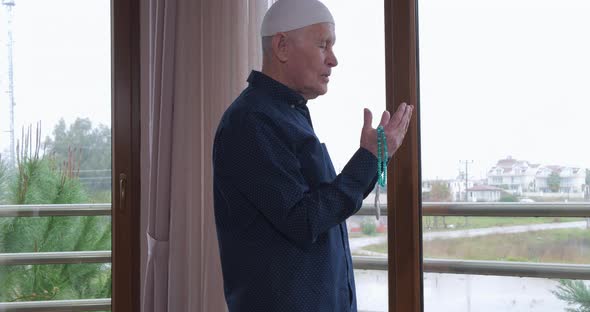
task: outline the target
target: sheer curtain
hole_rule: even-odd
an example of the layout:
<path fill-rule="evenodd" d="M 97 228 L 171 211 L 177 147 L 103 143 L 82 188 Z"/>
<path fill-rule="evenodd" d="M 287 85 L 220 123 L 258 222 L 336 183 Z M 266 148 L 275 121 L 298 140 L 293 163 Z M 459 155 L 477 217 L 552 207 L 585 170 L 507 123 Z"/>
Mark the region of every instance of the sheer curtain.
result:
<path fill-rule="evenodd" d="M 261 58 L 259 29 L 264 13 L 272 1 L 262 0 L 222 1 L 216 0 L 150 0 L 142 3 L 142 52 L 141 110 L 142 124 L 142 235 L 144 239 L 142 249 L 142 312 L 185 311 L 226 311 L 223 291 L 213 207 L 211 151 L 215 130 L 222 113 L 245 86 L 250 69 L 261 69 Z"/>

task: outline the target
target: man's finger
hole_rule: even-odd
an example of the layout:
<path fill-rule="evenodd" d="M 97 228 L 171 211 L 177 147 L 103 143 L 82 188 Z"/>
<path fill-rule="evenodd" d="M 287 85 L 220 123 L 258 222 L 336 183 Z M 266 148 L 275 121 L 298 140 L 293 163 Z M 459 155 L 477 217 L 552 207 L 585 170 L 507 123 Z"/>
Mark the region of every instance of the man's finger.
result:
<path fill-rule="evenodd" d="M 390 119 L 390 114 L 387 110 L 383 112 L 381 120 L 379 125 L 382 126 L 386 126 Z"/>
<path fill-rule="evenodd" d="M 401 124 L 402 128 L 403 126 L 404 136 L 407 131 L 410 123 L 413 109 L 411 106 L 408 106 L 402 120 Z"/>
<path fill-rule="evenodd" d="M 407 108 L 407 105 L 404 101 L 398 108 L 393 116 L 392 116 L 388 126 L 391 129 L 395 129 L 399 127 L 400 123 L 402 120 L 403 115 L 404 115 Z"/>
<path fill-rule="evenodd" d="M 370 110 L 366 108 L 364 110 L 364 120 L 363 129 L 367 128 L 371 128 L 372 126 L 372 114 Z"/>

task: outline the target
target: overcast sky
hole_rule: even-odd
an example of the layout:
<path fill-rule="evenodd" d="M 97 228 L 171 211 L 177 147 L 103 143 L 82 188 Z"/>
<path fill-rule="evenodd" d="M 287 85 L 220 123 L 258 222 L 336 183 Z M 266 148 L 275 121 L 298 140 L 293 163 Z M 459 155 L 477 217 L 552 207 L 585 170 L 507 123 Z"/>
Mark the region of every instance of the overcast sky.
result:
<path fill-rule="evenodd" d="M 477 176 L 482 176 L 499 159 L 508 156 L 537 163 L 590 167 L 590 141 L 588 137 L 590 107 L 590 2 L 581 0 L 498 0 L 488 1 L 466 0 L 420 0 L 419 6 L 421 121 L 423 178 L 451 178 L 457 175 L 461 160 L 474 160 L 473 166 L 468 170 Z M 333 70 L 328 94 L 310 104 L 317 134 L 327 144 L 336 167 L 342 168 L 358 146 L 362 121 L 362 107 L 369 107 L 373 111 L 375 125 L 385 105 L 382 1 L 356 1 L 324 0 L 335 16 L 337 40 L 335 51 L 341 64 Z"/>
<path fill-rule="evenodd" d="M 421 0 L 419 4 L 422 147 L 423 178 L 455 178 L 460 167 L 459 160 L 474 160 L 469 172 L 481 177 L 498 159 L 508 156 L 536 163 L 590 167 L 590 143 L 587 137 L 590 99 L 590 4 L 583 0 L 487 0 Z M 43 120 L 45 136 L 62 116 L 68 123 L 79 117 L 89 117 L 96 123 L 110 124 L 110 39 L 109 0 L 82 1 L 64 0 L 58 3 L 38 0 L 16 0 L 14 24 L 15 56 L 16 126 L 20 134 L 21 126 Z M 358 147 L 364 106 L 373 110 L 375 125 L 385 106 L 383 0 L 358 1 L 324 0 L 336 19 L 337 44 L 334 48 L 340 64 L 333 71 L 328 94 L 309 103 L 317 136 L 327 145 L 336 168 L 340 170 Z M 0 24 L 0 128 L 8 131 L 8 118 L 6 60 L 6 15 L 2 9 Z M 3 132 L 0 136 L 0 151 L 8 147 L 8 135 Z"/>
<path fill-rule="evenodd" d="M 58 2 L 34 0 L 15 0 L 13 24 L 15 95 L 16 103 L 15 112 L 16 138 L 20 138 L 22 126 L 42 121 L 43 127 L 43 137 L 50 135 L 54 125 L 61 117 L 69 124 L 77 118 L 90 118 L 94 124 L 100 123 L 110 125 L 111 112 L 110 107 L 110 72 L 110 1 L 102 0 L 83 1 L 75 0 L 63 0 Z M 0 114 L 0 150 L 4 154 L 9 145 L 9 135 L 5 131 L 9 130 L 8 97 L 5 92 L 8 88 L 6 34 L 7 25 L 5 8 L 0 6 Z"/>

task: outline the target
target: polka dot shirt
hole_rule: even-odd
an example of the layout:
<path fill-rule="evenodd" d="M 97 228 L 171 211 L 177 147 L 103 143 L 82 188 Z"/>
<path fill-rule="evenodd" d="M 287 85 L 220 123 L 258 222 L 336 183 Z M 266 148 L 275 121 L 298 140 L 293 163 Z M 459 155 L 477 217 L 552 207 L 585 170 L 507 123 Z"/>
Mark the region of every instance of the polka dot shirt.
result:
<path fill-rule="evenodd" d="M 376 183 L 377 158 L 365 149 L 359 148 L 339 175 L 336 175 L 326 147 L 315 135 L 306 100 L 299 94 L 284 85 L 257 71 L 253 71 L 248 79 L 249 85 L 224 113 L 216 133 L 213 150 L 215 216 L 223 274 L 225 296 L 230 312 L 351 311 L 357 311 L 353 270 L 345 220 L 359 210 L 363 201 Z"/>

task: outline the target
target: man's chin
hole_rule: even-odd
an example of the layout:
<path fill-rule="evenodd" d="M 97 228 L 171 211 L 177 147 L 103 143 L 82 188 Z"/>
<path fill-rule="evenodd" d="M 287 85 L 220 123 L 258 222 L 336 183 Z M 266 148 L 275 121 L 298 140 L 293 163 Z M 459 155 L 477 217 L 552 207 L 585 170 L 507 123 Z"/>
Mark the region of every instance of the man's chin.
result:
<path fill-rule="evenodd" d="M 328 90 L 327 85 L 324 86 L 315 90 L 314 91 L 313 93 L 311 92 L 304 96 L 307 100 L 311 100 L 326 94 Z"/>
<path fill-rule="evenodd" d="M 318 96 L 325 95 L 327 93 L 328 89 L 327 85 L 326 83 L 323 87 L 318 90 Z"/>

